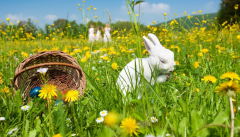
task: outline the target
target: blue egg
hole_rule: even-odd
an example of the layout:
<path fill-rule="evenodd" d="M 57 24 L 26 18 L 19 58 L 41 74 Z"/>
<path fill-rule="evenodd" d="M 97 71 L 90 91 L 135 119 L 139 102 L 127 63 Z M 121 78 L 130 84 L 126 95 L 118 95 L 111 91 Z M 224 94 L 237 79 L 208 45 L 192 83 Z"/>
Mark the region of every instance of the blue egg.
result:
<path fill-rule="evenodd" d="M 30 97 L 35 98 L 33 97 L 38 97 L 38 96 L 40 92 L 39 92 L 41 89 L 41 87 L 33 87 L 35 88 L 31 89 L 30 93 Z"/>
<path fill-rule="evenodd" d="M 64 104 L 63 100 L 56 100 L 55 106 L 56 105 L 57 107 L 59 103 L 62 102 L 63 106 Z"/>

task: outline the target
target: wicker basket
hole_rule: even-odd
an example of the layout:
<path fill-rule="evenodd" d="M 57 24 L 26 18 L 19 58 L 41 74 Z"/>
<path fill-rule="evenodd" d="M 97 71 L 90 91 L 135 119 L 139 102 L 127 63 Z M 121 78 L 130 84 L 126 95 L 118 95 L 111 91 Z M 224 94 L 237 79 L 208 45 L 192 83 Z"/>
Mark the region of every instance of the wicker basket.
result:
<path fill-rule="evenodd" d="M 28 96 L 29 98 L 29 93 L 32 88 L 43 85 L 43 81 L 41 78 L 41 74 L 36 71 L 40 68 L 48 68 L 48 70 L 46 74 L 47 78 L 47 82 L 48 84 L 52 84 L 56 86 L 58 90 L 63 91 L 67 91 L 72 89 L 77 90 L 80 92 L 80 96 L 84 95 L 83 91 L 86 87 L 86 81 L 85 76 L 81 68 L 76 60 L 68 54 L 61 51 L 44 51 L 33 55 L 27 58 L 20 63 L 16 69 L 14 79 L 14 89 L 16 90 L 20 89 L 24 94 L 24 101 Z"/>

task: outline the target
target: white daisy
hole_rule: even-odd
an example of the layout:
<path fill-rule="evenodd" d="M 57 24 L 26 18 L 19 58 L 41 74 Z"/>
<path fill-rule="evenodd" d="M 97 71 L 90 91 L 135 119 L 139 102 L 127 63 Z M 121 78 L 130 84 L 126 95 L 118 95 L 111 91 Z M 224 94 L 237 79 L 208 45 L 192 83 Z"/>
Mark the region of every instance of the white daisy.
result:
<path fill-rule="evenodd" d="M 45 74 L 48 70 L 48 68 L 40 68 L 36 71 L 43 74 Z"/>
<path fill-rule="evenodd" d="M 101 117 L 103 117 L 107 115 L 109 113 L 105 110 L 104 110 L 100 112 Z"/>
<path fill-rule="evenodd" d="M 21 107 L 21 110 L 26 111 L 30 108 L 29 107 L 28 105 L 25 105 Z"/>
<path fill-rule="evenodd" d="M 17 127 L 13 129 L 11 129 L 8 133 L 9 136 L 11 134 L 18 129 Z"/>
<path fill-rule="evenodd" d="M 104 121 L 104 118 L 102 117 L 100 117 L 95 120 L 97 121 L 95 122 L 100 123 Z"/>
<path fill-rule="evenodd" d="M 96 69 L 93 65 L 92 70 L 96 70 Z"/>
<path fill-rule="evenodd" d="M 151 117 L 152 124 L 153 123 L 158 122 L 158 119 L 155 117 Z"/>
<path fill-rule="evenodd" d="M 5 117 L 0 117 L 0 121 L 5 121 Z"/>

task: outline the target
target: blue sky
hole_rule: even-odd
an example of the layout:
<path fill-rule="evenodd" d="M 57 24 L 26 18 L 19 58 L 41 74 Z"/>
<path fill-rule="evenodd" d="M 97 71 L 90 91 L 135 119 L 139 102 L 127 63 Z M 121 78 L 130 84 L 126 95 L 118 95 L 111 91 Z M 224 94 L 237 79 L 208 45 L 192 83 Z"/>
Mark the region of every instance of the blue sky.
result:
<path fill-rule="evenodd" d="M 77 9 L 82 8 L 83 2 L 82 0 L 1 0 L 0 5 L 0 20 L 5 21 L 8 16 L 11 22 L 23 20 L 30 18 L 34 21 L 38 20 L 39 27 L 43 27 L 45 23 L 52 24 L 54 20 L 63 19 L 76 20 L 78 24 L 83 22 L 82 12 Z M 176 12 L 178 17 L 183 16 L 184 11 L 187 11 L 187 15 L 192 15 L 192 12 L 202 10 L 202 13 L 213 13 L 218 11 L 221 0 L 145 0 L 145 2 L 141 4 L 140 23 L 147 25 L 151 25 L 152 21 L 156 21 L 163 22 L 164 18 L 163 13 L 167 13 L 167 19 L 169 20 L 174 18 Z M 95 12 L 99 20 L 105 23 L 105 22 L 109 22 L 107 11 L 108 9 L 111 15 L 112 22 L 115 22 L 119 20 L 129 21 L 129 18 L 125 0 L 85 0 L 85 17 L 87 14 L 87 9 L 91 4 L 94 8 L 98 8 Z M 94 14 L 91 9 L 89 16 L 89 20 L 94 20 Z M 78 8 L 77 4 L 81 4 Z M 138 13 L 138 7 L 137 10 Z"/>

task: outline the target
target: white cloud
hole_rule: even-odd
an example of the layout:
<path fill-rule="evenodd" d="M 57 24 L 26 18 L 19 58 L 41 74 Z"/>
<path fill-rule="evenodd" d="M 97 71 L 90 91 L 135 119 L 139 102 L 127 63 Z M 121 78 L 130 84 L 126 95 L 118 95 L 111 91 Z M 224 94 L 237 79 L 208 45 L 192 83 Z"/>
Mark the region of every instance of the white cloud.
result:
<path fill-rule="evenodd" d="M 25 16 L 25 15 L 21 13 L 19 14 L 9 14 L 5 17 L 10 19 L 10 21 L 26 21 L 30 18 L 32 20 L 36 20 L 36 17 L 32 16 Z"/>
<path fill-rule="evenodd" d="M 214 5 L 214 1 L 212 1 L 208 2 L 205 6 L 205 10 L 206 10 L 209 11 L 207 10 L 212 10 L 212 9 Z"/>
<path fill-rule="evenodd" d="M 170 11 L 170 6 L 168 4 L 160 3 L 155 4 L 157 3 L 155 3 L 151 4 L 147 2 L 143 2 L 141 3 L 140 4 L 140 10 L 145 12 L 146 13 L 155 13 L 153 14 L 157 13 L 161 13 L 168 12 Z M 127 13 L 127 8 L 126 6 L 122 6 L 121 9 L 122 11 L 126 11 Z M 138 11 L 139 9 L 139 5 L 135 6 L 135 11 Z"/>
<path fill-rule="evenodd" d="M 68 18 L 71 20 L 77 20 L 78 18 L 78 16 L 74 14 L 73 14 Z"/>
<path fill-rule="evenodd" d="M 53 21 L 57 19 L 58 17 L 56 15 L 52 15 L 48 14 L 50 15 L 46 15 L 44 18 L 49 21 Z"/>

